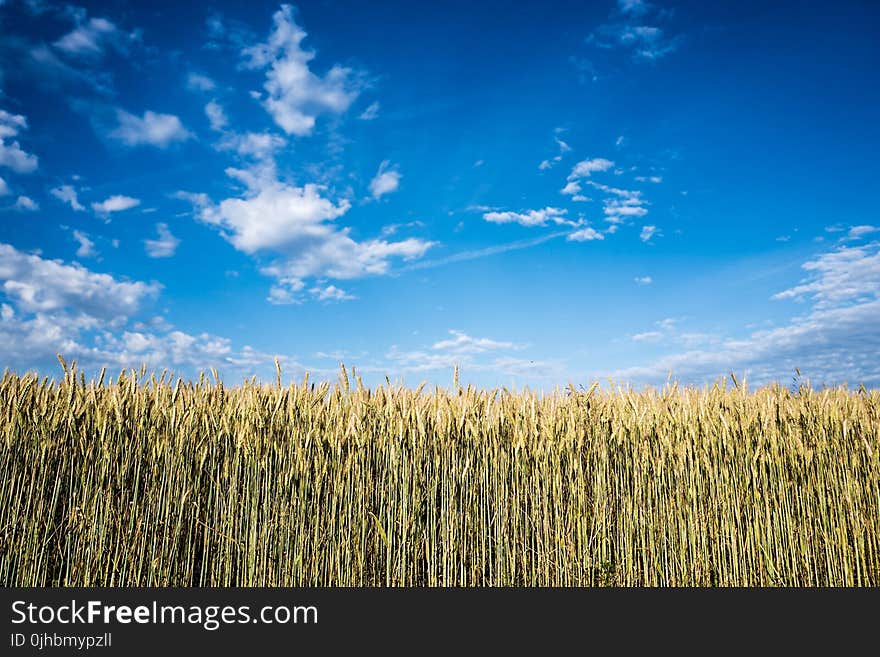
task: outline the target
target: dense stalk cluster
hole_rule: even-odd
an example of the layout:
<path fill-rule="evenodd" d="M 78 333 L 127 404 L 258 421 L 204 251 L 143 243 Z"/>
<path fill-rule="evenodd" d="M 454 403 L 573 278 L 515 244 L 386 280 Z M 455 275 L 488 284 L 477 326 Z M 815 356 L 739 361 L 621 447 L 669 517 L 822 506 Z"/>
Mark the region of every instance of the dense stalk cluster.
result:
<path fill-rule="evenodd" d="M 368 389 L 344 373 L 335 384 L 265 385 L 250 381 L 231 389 L 204 375 L 195 383 L 146 376 L 144 372 L 125 372 L 114 381 L 90 381 L 70 368 L 59 382 L 7 373 L 0 384 L 0 585 L 296 586 L 301 585 L 482 586 L 491 585 L 880 585 L 880 392 L 770 386 L 750 392 L 743 385 L 615 391 L 567 389 L 549 394 L 454 387 L 429 391 L 387 385 Z"/>

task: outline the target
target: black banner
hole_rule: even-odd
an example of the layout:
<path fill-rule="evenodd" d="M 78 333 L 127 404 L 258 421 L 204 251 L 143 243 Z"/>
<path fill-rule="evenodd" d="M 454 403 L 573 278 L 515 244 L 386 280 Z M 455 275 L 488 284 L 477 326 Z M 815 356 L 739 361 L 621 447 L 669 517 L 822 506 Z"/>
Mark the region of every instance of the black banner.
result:
<path fill-rule="evenodd" d="M 316 651 L 323 655 L 348 650 L 393 654 L 511 650 L 544 654 L 550 649 L 568 651 L 575 645 L 585 654 L 597 650 L 669 650 L 709 653 L 719 648 L 749 650 L 790 650 L 797 645 L 817 649 L 824 644 L 837 655 L 846 647 L 872 646 L 879 598 L 877 590 L 743 589 L 305 589 L 195 589 L 47 588 L 43 589 L 0 589 L 3 607 L 3 655 L 54 654 L 177 654 L 194 650 L 226 654 Z"/>

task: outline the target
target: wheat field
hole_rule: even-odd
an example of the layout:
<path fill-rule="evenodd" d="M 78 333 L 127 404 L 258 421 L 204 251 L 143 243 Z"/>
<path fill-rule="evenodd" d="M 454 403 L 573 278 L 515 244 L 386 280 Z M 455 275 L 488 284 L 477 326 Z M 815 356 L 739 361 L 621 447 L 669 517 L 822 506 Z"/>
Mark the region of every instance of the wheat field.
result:
<path fill-rule="evenodd" d="M 864 390 L 765 387 L 751 391 L 737 381 L 707 387 L 634 390 L 572 387 L 547 394 L 459 387 L 414 390 L 389 384 L 369 389 L 343 369 L 338 382 L 281 386 L 248 381 L 230 388 L 205 374 L 192 383 L 134 371 L 88 381 L 71 366 L 60 381 L 6 372 L 0 384 L 2 443 L 0 447 L 0 585 L 29 586 L 793 586 L 880 585 L 880 392 Z"/>

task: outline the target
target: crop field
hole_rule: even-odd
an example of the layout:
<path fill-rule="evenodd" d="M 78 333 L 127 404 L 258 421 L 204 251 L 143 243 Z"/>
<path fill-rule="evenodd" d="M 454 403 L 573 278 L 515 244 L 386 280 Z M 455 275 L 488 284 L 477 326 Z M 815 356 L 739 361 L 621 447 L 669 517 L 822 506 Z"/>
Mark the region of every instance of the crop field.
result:
<path fill-rule="evenodd" d="M 463 388 L 411 389 L 388 384 L 369 388 L 343 370 L 338 382 L 273 385 L 248 381 L 231 388 L 206 375 L 191 383 L 135 371 L 89 382 L 71 366 L 59 381 L 6 373 L 0 386 L 0 585 L 56 586 L 523 586 L 701 586 L 880 585 L 880 391 L 768 387 L 752 390 L 737 381 L 707 387 L 634 390 L 570 387 L 551 393 Z"/>

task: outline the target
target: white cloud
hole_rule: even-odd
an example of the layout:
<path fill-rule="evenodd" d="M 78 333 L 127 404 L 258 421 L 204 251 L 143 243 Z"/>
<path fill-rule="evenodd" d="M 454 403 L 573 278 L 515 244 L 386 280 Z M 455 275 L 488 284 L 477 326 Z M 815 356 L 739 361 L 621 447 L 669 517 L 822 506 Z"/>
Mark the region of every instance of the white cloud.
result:
<path fill-rule="evenodd" d="M 873 233 L 880 231 L 880 228 L 872 225 L 857 225 L 849 228 L 846 240 L 858 240 Z"/>
<path fill-rule="evenodd" d="M 79 246 L 76 251 L 76 256 L 83 258 L 94 257 L 98 254 L 95 248 L 95 243 L 90 239 L 86 233 L 74 229 L 73 234 L 74 239 L 78 242 Z"/>
<path fill-rule="evenodd" d="M 38 211 L 40 207 L 38 203 L 29 197 L 23 195 L 18 197 L 14 207 L 16 210 L 29 212 Z"/>
<path fill-rule="evenodd" d="M 94 212 L 105 217 L 111 213 L 123 211 L 130 209 L 139 205 L 141 200 L 123 195 L 113 195 L 101 202 L 93 202 L 91 206 Z"/>
<path fill-rule="evenodd" d="M 369 187 L 371 194 L 374 199 L 378 199 L 383 195 L 394 192 L 398 189 L 401 176 L 399 172 L 394 168 L 390 168 L 390 162 L 386 160 L 381 163 L 376 175 L 370 183 Z"/>
<path fill-rule="evenodd" d="M 663 333 L 656 331 L 649 331 L 641 333 L 635 334 L 631 336 L 631 340 L 635 342 L 654 342 L 658 341 L 663 337 Z"/>
<path fill-rule="evenodd" d="M 571 151 L 572 149 L 569 145 L 557 136 L 554 136 L 554 140 L 559 148 L 558 154 L 551 159 L 544 159 L 539 165 L 539 170 L 547 170 L 553 167 L 554 165 L 562 160 L 564 154 Z M 557 129 L 558 133 L 562 129 Z"/>
<path fill-rule="evenodd" d="M 643 242 L 648 242 L 653 236 L 658 234 L 658 230 L 656 226 L 652 225 L 646 225 L 642 227 L 639 238 Z"/>
<path fill-rule="evenodd" d="M 624 22 L 600 25 L 588 38 L 587 42 L 604 49 L 621 48 L 629 51 L 634 59 L 650 61 L 657 60 L 675 51 L 681 43 L 681 37 L 668 37 L 663 29 L 657 26 Z"/>
<path fill-rule="evenodd" d="M 19 308 L 27 312 L 45 312 L 74 309 L 104 319 L 133 313 L 145 299 L 157 296 L 159 289 L 158 285 L 139 282 L 119 282 L 110 275 L 94 273 L 75 263 L 67 265 L 57 260 L 50 260 L 21 252 L 7 244 L 0 244 L 0 279 L 3 293 Z"/>
<path fill-rule="evenodd" d="M 592 173 L 606 171 L 614 166 L 614 162 L 603 158 L 593 158 L 584 160 L 577 163 L 573 168 L 568 178 L 571 181 L 581 178 L 590 177 Z"/>
<path fill-rule="evenodd" d="M 377 101 L 375 101 L 366 108 L 358 117 L 360 120 L 369 121 L 376 119 L 378 116 L 380 108 L 380 103 Z"/>
<path fill-rule="evenodd" d="M 565 195 L 576 195 L 582 191 L 582 187 L 578 182 L 574 181 L 570 181 L 559 191 Z"/>
<path fill-rule="evenodd" d="M 644 216 L 648 213 L 647 209 L 643 207 L 644 201 L 639 197 L 634 197 L 623 199 L 609 199 L 605 201 L 603 210 L 606 216 L 606 220 L 613 223 L 622 223 L 626 217 L 639 217 Z"/>
<path fill-rule="evenodd" d="M 515 223 L 528 227 L 545 226 L 549 222 L 559 225 L 579 225 L 576 223 L 564 218 L 568 210 L 552 207 L 547 207 L 537 210 L 528 210 L 524 212 L 515 212 L 507 211 L 501 212 L 495 211 L 484 213 L 483 217 L 485 221 L 498 224 Z"/>
<path fill-rule="evenodd" d="M 257 160 L 270 161 L 275 152 L 287 145 L 287 141 L 279 135 L 270 133 L 237 133 L 229 132 L 221 139 L 217 146 L 221 150 L 231 150 L 244 157 L 250 157 Z M 272 164 L 268 173 L 273 175 L 274 169 Z"/>
<path fill-rule="evenodd" d="M 112 22 L 104 18 L 91 18 L 87 20 L 85 10 L 75 10 L 74 16 L 77 27 L 53 43 L 54 47 L 69 55 L 80 57 L 97 57 L 103 55 L 107 47 L 110 46 L 121 52 L 126 52 L 129 44 L 140 37 L 138 32 L 127 34 L 121 30 Z"/>
<path fill-rule="evenodd" d="M 75 211 L 84 211 L 85 207 L 79 203 L 77 192 L 73 186 L 69 185 L 61 185 L 50 190 L 50 194 L 62 202 L 67 204 Z"/>
<path fill-rule="evenodd" d="M 311 242 L 317 237 L 325 237 L 335 230 L 325 222 L 338 218 L 348 211 L 350 203 L 344 199 L 337 205 L 321 196 L 321 188 L 313 184 L 297 187 L 274 182 L 258 190 L 256 194 L 246 198 L 231 198 L 223 200 L 219 205 L 205 208 L 201 214 L 201 220 L 224 229 L 224 237 L 239 250 L 251 254 L 261 250 L 285 251 L 290 247 Z"/>
<path fill-rule="evenodd" d="M 459 331 L 450 331 L 452 338 L 438 341 L 429 349 L 402 350 L 395 344 L 385 354 L 386 362 L 365 369 L 379 373 L 399 375 L 432 371 L 445 372 L 451 376 L 454 367 L 459 366 L 464 381 L 471 372 L 487 373 L 498 377 L 499 384 L 504 377 L 506 384 L 511 384 L 510 377 L 531 381 L 538 380 L 558 380 L 562 373 L 562 365 L 559 361 L 536 360 L 505 355 L 505 351 L 526 349 L 526 345 L 486 338 L 475 338 Z"/>
<path fill-rule="evenodd" d="M 215 82 L 210 78 L 202 74 L 191 72 L 187 78 L 187 89 L 194 91 L 208 92 L 214 90 L 216 86 Z"/>
<path fill-rule="evenodd" d="M 157 239 L 150 239 L 144 240 L 145 248 L 147 255 L 152 258 L 165 258 L 173 256 L 181 241 L 173 235 L 165 223 L 157 223 L 156 228 L 158 235 Z"/>
<path fill-rule="evenodd" d="M 38 156 L 25 152 L 21 147 L 18 141 L 9 141 L 9 138 L 15 137 L 23 130 L 28 128 L 27 119 L 23 116 L 10 113 L 0 108 L 0 167 L 6 167 L 18 173 L 31 173 L 38 168 Z"/>
<path fill-rule="evenodd" d="M 630 53 L 635 60 L 653 61 L 661 58 L 676 50 L 682 42 L 681 36 L 668 37 L 663 28 L 653 25 L 649 25 L 647 21 L 662 23 L 671 17 L 672 13 L 642 0 L 618 0 L 617 12 L 613 14 L 612 22 L 601 25 L 588 36 L 587 43 L 602 49 L 621 49 Z M 653 13 L 653 18 L 648 17 Z"/>
<path fill-rule="evenodd" d="M 796 286 L 776 294 L 773 299 L 810 299 L 818 310 L 837 306 L 846 301 L 863 299 L 877 296 L 880 285 L 880 252 L 878 252 L 878 242 L 858 247 L 843 247 L 835 251 L 823 254 L 816 258 L 803 264 L 802 268 L 810 274 L 810 278 Z"/>
<path fill-rule="evenodd" d="M 204 193 L 195 193 L 182 190 L 179 190 L 170 195 L 172 196 L 170 197 L 191 203 L 194 208 L 200 209 L 209 205 L 211 201 L 208 195 Z"/>
<path fill-rule="evenodd" d="M 662 176 L 654 175 L 649 176 L 636 176 L 634 180 L 641 182 L 650 182 L 656 184 L 662 183 L 663 179 Z"/>
<path fill-rule="evenodd" d="M 124 281 L 107 274 L 93 272 L 76 263 L 69 264 L 24 253 L 7 244 L 0 245 L 0 359 L 10 367 L 30 370 L 36 367 L 46 373 L 58 374 L 56 354 L 61 353 L 69 361 L 76 359 L 80 368 L 95 372 L 103 366 L 113 368 L 137 368 L 143 364 L 156 369 L 170 368 L 175 373 L 190 377 L 211 367 L 245 377 L 259 373 L 267 381 L 274 380 L 273 354 L 260 352 L 248 346 L 235 350 L 227 338 L 205 333 L 189 334 L 176 330 L 161 317 L 134 321 L 148 303 L 158 297 L 160 286 L 154 283 Z M 278 355 L 286 376 L 300 377 L 305 368 L 285 355 Z"/>
<path fill-rule="evenodd" d="M 652 277 L 648 276 L 644 276 L 640 277 L 636 277 L 634 280 L 637 285 L 649 285 L 653 283 Z"/>
<path fill-rule="evenodd" d="M 273 16 L 274 27 L 267 41 L 245 49 L 243 53 L 248 67 L 259 69 L 268 68 L 264 88 L 267 93 L 263 105 L 280 127 L 288 134 L 299 136 L 309 135 L 313 131 L 317 116 L 327 113 L 340 114 L 346 111 L 359 94 L 359 85 L 350 69 L 335 65 L 323 76 L 316 75 L 309 67 L 309 62 L 314 59 L 315 53 L 303 49 L 301 44 L 308 34 L 294 21 L 292 5 L 283 5 Z"/>
<path fill-rule="evenodd" d="M 313 297 L 319 301 L 342 301 L 355 299 L 356 297 L 333 285 L 329 285 L 325 287 L 315 287 L 309 290 L 313 296 Z"/>
<path fill-rule="evenodd" d="M 265 252 L 280 255 L 278 259 L 260 270 L 277 281 L 270 293 L 272 303 L 290 303 L 298 300 L 306 278 L 350 279 L 387 273 L 393 258 L 413 260 L 422 256 L 435 243 L 413 238 L 392 242 L 380 239 L 356 241 L 349 235 L 350 229 L 337 226 L 334 222 L 351 208 L 349 200 L 343 199 L 336 203 L 322 196 L 323 188 L 312 183 L 299 187 L 254 174 L 248 178 L 246 171 L 230 170 L 231 175 L 244 176 L 252 185 L 243 198 L 227 198 L 217 204 L 196 205 L 198 219 L 221 230 L 221 235 L 238 250 L 250 254 Z M 195 198 L 200 203 L 206 199 Z"/>
<path fill-rule="evenodd" d="M 773 299 L 799 299 L 810 304 L 808 310 L 776 328 L 756 331 L 741 339 L 716 337 L 714 349 L 694 349 L 664 356 L 648 365 L 627 368 L 616 373 L 615 378 L 633 381 L 662 382 L 670 372 L 689 381 L 705 381 L 725 376 L 730 372 L 745 373 L 752 384 L 790 379 L 797 367 L 815 385 L 838 384 L 844 380 L 874 386 L 880 385 L 880 335 L 875 327 L 880 325 L 880 241 L 858 247 L 844 247 L 818 255 L 802 265 L 809 277 L 797 285 L 774 295 Z"/>
<path fill-rule="evenodd" d="M 448 331 L 452 338 L 443 340 L 436 342 L 432 345 L 432 349 L 452 352 L 457 354 L 468 353 L 481 353 L 489 351 L 507 349 L 518 350 L 524 348 L 524 345 L 519 345 L 511 342 L 499 341 L 487 338 L 478 338 L 472 337 L 463 332 L 455 330 Z"/>
<path fill-rule="evenodd" d="M 213 100 L 206 104 L 204 109 L 207 117 L 208 117 L 211 129 L 217 131 L 222 131 L 228 124 L 228 119 L 222 106 Z"/>
<path fill-rule="evenodd" d="M 636 16 L 642 15 L 648 11 L 649 7 L 648 3 L 643 0 L 618 0 L 618 7 L 621 12 L 625 14 L 630 14 Z"/>
<path fill-rule="evenodd" d="M 604 240 L 604 235 L 590 227 L 588 227 L 574 232 L 567 236 L 567 241 L 583 241 Z"/>
<path fill-rule="evenodd" d="M 0 196 L 10 195 L 10 190 L 5 180 L 0 176 Z"/>
<path fill-rule="evenodd" d="M 118 126 L 109 133 L 110 137 L 123 143 L 128 146 L 151 145 L 164 149 L 173 143 L 185 141 L 193 136 L 186 130 L 177 116 L 146 111 L 142 118 L 121 109 L 117 109 L 116 113 Z"/>

